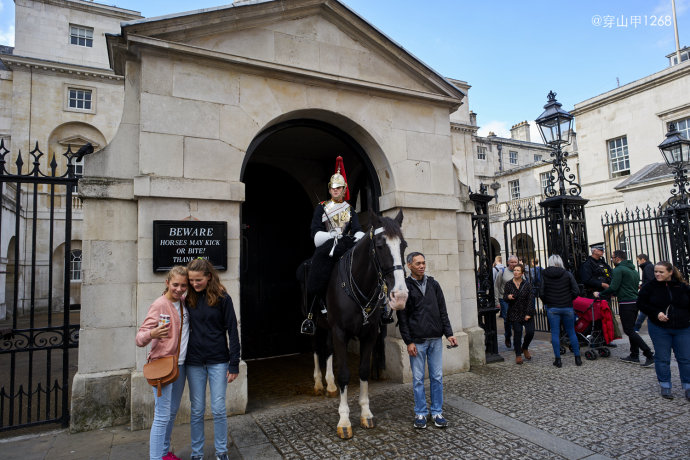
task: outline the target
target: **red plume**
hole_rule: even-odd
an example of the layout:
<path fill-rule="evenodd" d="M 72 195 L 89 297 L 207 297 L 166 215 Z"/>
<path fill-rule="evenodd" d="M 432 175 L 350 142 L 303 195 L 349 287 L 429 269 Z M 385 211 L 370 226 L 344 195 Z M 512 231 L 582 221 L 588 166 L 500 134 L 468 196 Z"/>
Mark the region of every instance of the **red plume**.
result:
<path fill-rule="evenodd" d="M 342 175 L 345 182 L 347 185 L 347 179 L 345 171 L 344 164 L 342 156 L 339 156 L 336 158 L 335 173 L 339 173 L 338 172 Z M 349 187 L 346 186 L 344 200 L 348 202 L 350 198 Z"/>

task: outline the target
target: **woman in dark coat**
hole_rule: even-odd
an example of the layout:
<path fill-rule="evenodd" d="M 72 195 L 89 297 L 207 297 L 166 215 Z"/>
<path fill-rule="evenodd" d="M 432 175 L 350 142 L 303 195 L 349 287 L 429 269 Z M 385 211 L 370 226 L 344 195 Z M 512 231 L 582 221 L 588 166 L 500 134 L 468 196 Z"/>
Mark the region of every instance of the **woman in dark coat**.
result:
<path fill-rule="evenodd" d="M 529 345 L 534 337 L 534 316 L 535 312 L 533 304 L 533 294 L 531 284 L 523 279 L 524 269 L 524 265 L 518 263 L 513 269 L 513 279 L 507 282 L 504 289 L 504 298 L 508 303 L 508 307 L 507 318 L 514 334 L 514 348 L 516 356 L 516 364 L 523 364 L 522 353 L 527 360 L 531 360 L 531 354 L 528 349 Z M 523 326 L 525 333 L 524 341 L 522 341 L 522 336 Z"/>
<path fill-rule="evenodd" d="M 638 295 L 637 306 L 641 311 L 648 315 L 648 331 L 654 345 L 655 355 L 655 368 L 660 387 L 661 396 L 667 399 L 672 399 L 670 357 L 672 349 L 675 355 L 686 399 L 690 400 L 690 286 L 686 283 L 678 269 L 668 262 L 663 261 L 656 264 L 654 268 L 655 279 L 643 285 Z"/>
<path fill-rule="evenodd" d="M 554 254 L 548 258 L 548 266 L 543 272 L 539 295 L 546 310 L 551 332 L 551 340 L 555 358 L 553 365 L 559 368 L 563 366 L 560 355 L 560 332 L 562 323 L 568 335 L 577 367 L 582 364 L 578 340 L 574 327 L 574 317 L 573 300 L 580 294 L 575 278 L 569 271 L 565 270 L 563 262 L 560 256 Z"/>

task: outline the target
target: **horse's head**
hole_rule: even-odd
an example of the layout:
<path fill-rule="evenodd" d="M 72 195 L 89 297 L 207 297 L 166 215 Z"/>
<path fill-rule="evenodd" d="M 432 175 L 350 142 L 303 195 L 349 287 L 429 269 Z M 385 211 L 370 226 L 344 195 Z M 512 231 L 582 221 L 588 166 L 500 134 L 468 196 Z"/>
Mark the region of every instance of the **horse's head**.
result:
<path fill-rule="evenodd" d="M 408 292 L 405 281 L 405 274 L 403 266 L 404 252 L 407 245 L 404 239 L 401 228 L 403 217 L 401 210 L 395 218 L 379 217 L 372 214 L 371 221 L 373 228 L 373 238 L 374 248 L 388 291 L 388 300 L 392 309 L 401 310 L 405 308 Z"/>

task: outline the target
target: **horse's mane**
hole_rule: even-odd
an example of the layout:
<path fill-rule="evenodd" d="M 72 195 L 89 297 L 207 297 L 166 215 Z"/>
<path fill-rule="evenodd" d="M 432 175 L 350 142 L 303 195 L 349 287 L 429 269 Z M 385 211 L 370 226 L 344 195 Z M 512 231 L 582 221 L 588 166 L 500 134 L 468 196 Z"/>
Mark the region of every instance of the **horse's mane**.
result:
<path fill-rule="evenodd" d="M 383 227 L 383 231 L 384 235 L 390 238 L 394 237 L 398 237 L 402 242 L 403 238 L 401 227 L 394 219 L 384 216 L 379 218 L 380 222 L 380 227 Z"/>

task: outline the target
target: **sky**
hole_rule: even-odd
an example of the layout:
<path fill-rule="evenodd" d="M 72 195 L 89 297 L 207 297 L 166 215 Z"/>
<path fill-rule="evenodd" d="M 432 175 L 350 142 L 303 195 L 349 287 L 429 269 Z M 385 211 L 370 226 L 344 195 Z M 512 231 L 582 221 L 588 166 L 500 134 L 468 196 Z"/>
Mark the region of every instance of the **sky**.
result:
<path fill-rule="evenodd" d="M 670 0 L 526 0 L 341 0 L 350 8 L 410 53 L 443 76 L 466 81 L 472 86 L 469 92 L 469 107 L 477 114 L 480 136 L 492 131 L 508 138 L 510 126 L 525 120 L 532 121 L 542 113 L 548 91 L 553 90 L 565 110 L 571 110 L 575 104 L 668 67 L 667 54 L 675 51 L 675 40 Z M 102 0 L 98 2 L 141 12 L 143 16 L 150 17 L 228 4 L 232 1 L 197 0 L 193 2 L 178 0 Z M 14 1 L 0 0 L 0 44 L 14 45 Z M 690 0 L 675 0 L 681 48 L 690 44 Z"/>

